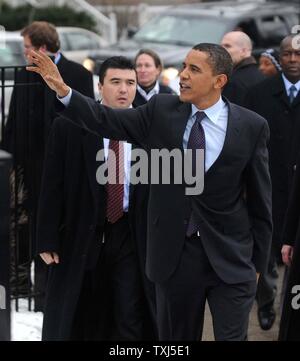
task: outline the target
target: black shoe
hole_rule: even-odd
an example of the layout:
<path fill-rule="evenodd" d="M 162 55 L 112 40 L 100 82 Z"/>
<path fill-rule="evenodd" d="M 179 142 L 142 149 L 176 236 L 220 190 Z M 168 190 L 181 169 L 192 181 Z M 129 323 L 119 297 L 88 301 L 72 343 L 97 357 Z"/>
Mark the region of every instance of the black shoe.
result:
<path fill-rule="evenodd" d="M 258 318 L 259 324 L 262 330 L 269 330 L 273 326 L 276 316 L 276 315 L 275 311 L 272 305 L 271 306 L 267 305 L 269 306 L 265 306 L 258 310 Z"/>

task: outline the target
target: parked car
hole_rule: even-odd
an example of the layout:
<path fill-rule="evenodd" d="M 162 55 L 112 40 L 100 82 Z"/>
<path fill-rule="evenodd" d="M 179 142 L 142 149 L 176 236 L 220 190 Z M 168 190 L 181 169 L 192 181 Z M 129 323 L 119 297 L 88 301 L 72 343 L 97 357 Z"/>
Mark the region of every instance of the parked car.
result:
<path fill-rule="evenodd" d="M 268 3 L 260 2 L 238 2 L 230 1 L 226 2 L 215 2 L 181 5 L 169 7 L 162 13 L 151 20 L 139 29 L 132 37 L 98 51 L 92 51 L 84 62 L 84 66 L 97 73 L 100 65 L 106 58 L 115 55 L 123 55 L 133 59 L 139 49 L 143 47 L 150 48 L 157 52 L 163 60 L 165 67 L 179 68 L 185 56 L 190 48 L 197 43 L 206 42 L 219 43 L 226 32 L 234 30 L 241 30 L 248 34 L 253 41 L 254 55 L 258 55 L 263 49 L 278 46 L 283 37 L 290 33 L 292 26 L 299 23 L 300 8 L 296 4 L 278 3 L 272 2 Z"/>
<path fill-rule="evenodd" d="M 77 62 L 82 63 L 88 55 L 90 51 L 94 50 L 98 50 L 108 45 L 107 41 L 106 41 L 99 35 L 93 32 L 83 28 L 73 27 L 57 27 L 57 29 L 61 43 L 61 50 L 65 56 L 69 59 Z"/>
<path fill-rule="evenodd" d="M 0 66 L 4 67 L 5 66 L 18 66 L 26 64 L 25 59 L 23 53 L 23 38 L 21 37 L 19 32 L 5 32 L 5 34 L 3 37 L 4 41 L 3 46 L 0 47 Z M 12 75 L 13 75 L 11 70 L 6 77 L 11 79 Z"/>

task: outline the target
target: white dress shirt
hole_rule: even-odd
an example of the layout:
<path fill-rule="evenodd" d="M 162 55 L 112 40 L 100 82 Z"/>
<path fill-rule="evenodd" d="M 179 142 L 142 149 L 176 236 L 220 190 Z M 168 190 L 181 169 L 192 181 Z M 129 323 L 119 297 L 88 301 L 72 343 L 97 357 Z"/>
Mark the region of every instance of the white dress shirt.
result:
<path fill-rule="evenodd" d="M 129 192 L 130 182 L 131 160 L 131 156 L 132 144 L 125 141 L 123 142 L 124 148 L 124 166 L 125 176 L 124 187 L 123 208 L 124 212 L 128 212 L 129 202 Z M 70 88 L 68 95 L 62 98 L 58 98 L 66 107 L 69 105 L 72 94 L 72 89 Z M 103 138 L 104 148 L 104 153 L 107 161 L 109 144 L 109 139 L 105 138 Z"/>
<path fill-rule="evenodd" d="M 296 91 L 294 94 L 295 98 L 296 97 L 300 89 L 300 79 L 298 82 L 294 84 L 289 81 L 285 76 L 282 72 L 282 75 L 281 73 L 285 87 L 288 98 L 290 95 L 290 90 L 291 86 L 295 86 L 297 90 Z"/>
<path fill-rule="evenodd" d="M 144 99 L 148 101 L 152 98 L 153 95 L 155 95 L 159 94 L 159 90 L 160 90 L 159 86 L 159 82 L 157 80 L 156 83 L 154 87 L 150 92 L 146 93 L 144 89 L 142 89 L 138 84 L 137 86 L 137 90 Z"/>
<path fill-rule="evenodd" d="M 205 135 L 205 172 L 209 169 L 217 159 L 221 152 L 224 144 L 226 133 L 228 121 L 228 108 L 225 102 L 221 98 L 212 106 L 206 109 L 199 109 L 194 105 L 192 103 L 192 111 L 190 116 L 188 120 L 183 139 L 183 148 L 186 150 L 191 129 L 196 119 L 195 113 L 198 111 L 205 111 L 206 116 L 201 123 L 203 127 Z M 59 99 L 65 106 L 68 106 L 72 95 L 72 88 L 67 96 Z"/>
<path fill-rule="evenodd" d="M 188 141 L 192 126 L 196 120 L 196 115 L 194 114 L 198 111 L 205 111 L 206 116 L 201 122 L 204 130 L 205 136 L 205 172 L 209 169 L 217 159 L 221 152 L 224 144 L 226 133 L 228 121 L 228 108 L 225 102 L 220 98 L 217 103 L 210 107 L 206 109 L 199 109 L 194 105 L 192 103 L 192 111 L 187 123 L 187 125 L 184 133 L 183 144 L 183 148 L 187 149 Z"/>
<path fill-rule="evenodd" d="M 55 55 L 54 62 L 56 65 L 57 65 L 61 58 L 61 53 L 59 52 Z"/>

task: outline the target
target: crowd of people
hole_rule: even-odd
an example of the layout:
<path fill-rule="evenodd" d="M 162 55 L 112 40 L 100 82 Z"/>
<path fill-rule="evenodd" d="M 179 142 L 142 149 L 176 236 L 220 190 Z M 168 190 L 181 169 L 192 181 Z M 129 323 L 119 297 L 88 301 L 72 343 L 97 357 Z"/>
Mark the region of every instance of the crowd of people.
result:
<path fill-rule="evenodd" d="M 293 288 L 299 280 L 299 225 L 300 149 L 300 49 L 295 48 L 294 35 L 286 36 L 278 45 L 280 50 L 266 49 L 257 60 L 252 56 L 252 41 L 243 31 L 233 31 L 224 35 L 220 44 L 201 43 L 194 46 L 187 54 L 179 74 L 179 96 L 169 87 L 159 82 L 164 64 L 152 49 L 140 49 L 133 62 L 122 56 L 109 57 L 102 64 L 98 74 L 100 99 L 94 99 L 92 75 L 80 65 L 65 59 L 59 50 L 59 40 L 55 27 L 47 22 L 33 22 L 22 31 L 26 59 L 28 63 L 27 72 L 45 83 L 47 123 L 43 128 L 44 152 L 39 157 L 40 178 L 36 211 L 36 252 L 44 263 L 36 260 L 37 274 L 43 274 L 40 288 L 46 287 L 46 295 L 39 304 L 44 313 L 43 340 L 110 340 L 137 341 L 141 340 L 182 341 L 202 340 L 205 301 L 210 305 L 215 340 L 247 340 L 249 314 L 256 299 L 260 327 L 267 331 L 273 326 L 276 316 L 274 304 L 278 286 L 278 264 L 286 266 L 285 289 L 279 336 L 279 340 L 300 340 L 299 316 L 293 304 Z M 152 168 L 141 183 L 131 183 L 132 172 L 139 162 L 132 154 L 142 148 L 150 158 L 152 149 L 177 151 L 184 156 L 190 150 L 192 173 L 199 167 L 204 170 L 204 188 L 201 194 L 187 195 L 185 182 L 176 182 L 177 175 L 185 172 L 185 164 L 179 169 L 175 162 L 169 165 L 170 182 L 150 182 Z M 24 96 L 14 94 L 5 130 L 2 147 L 13 154 L 23 142 L 13 133 L 22 127 L 22 112 L 17 116 L 13 110 Z M 106 166 L 108 175 L 113 168 L 118 182 L 113 182 L 98 172 L 99 166 Z M 199 149 L 205 157 L 197 158 Z M 158 164 L 158 170 L 162 171 L 164 164 Z M 104 155 L 101 159 L 98 155 L 101 149 Z M 21 160 L 21 166 L 26 168 L 26 162 Z"/>

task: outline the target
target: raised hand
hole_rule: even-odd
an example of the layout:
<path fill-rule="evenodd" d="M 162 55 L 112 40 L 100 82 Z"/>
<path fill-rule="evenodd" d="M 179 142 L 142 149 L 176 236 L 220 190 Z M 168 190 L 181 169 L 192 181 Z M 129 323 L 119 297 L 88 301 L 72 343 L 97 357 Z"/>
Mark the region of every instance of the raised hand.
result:
<path fill-rule="evenodd" d="M 30 62 L 35 65 L 27 66 L 26 68 L 28 71 L 35 72 L 41 75 L 44 80 L 49 87 L 56 92 L 59 97 L 64 97 L 69 93 L 70 89 L 64 82 L 59 72 L 57 67 L 48 55 L 40 51 L 30 50 L 29 54 L 29 58 Z"/>

